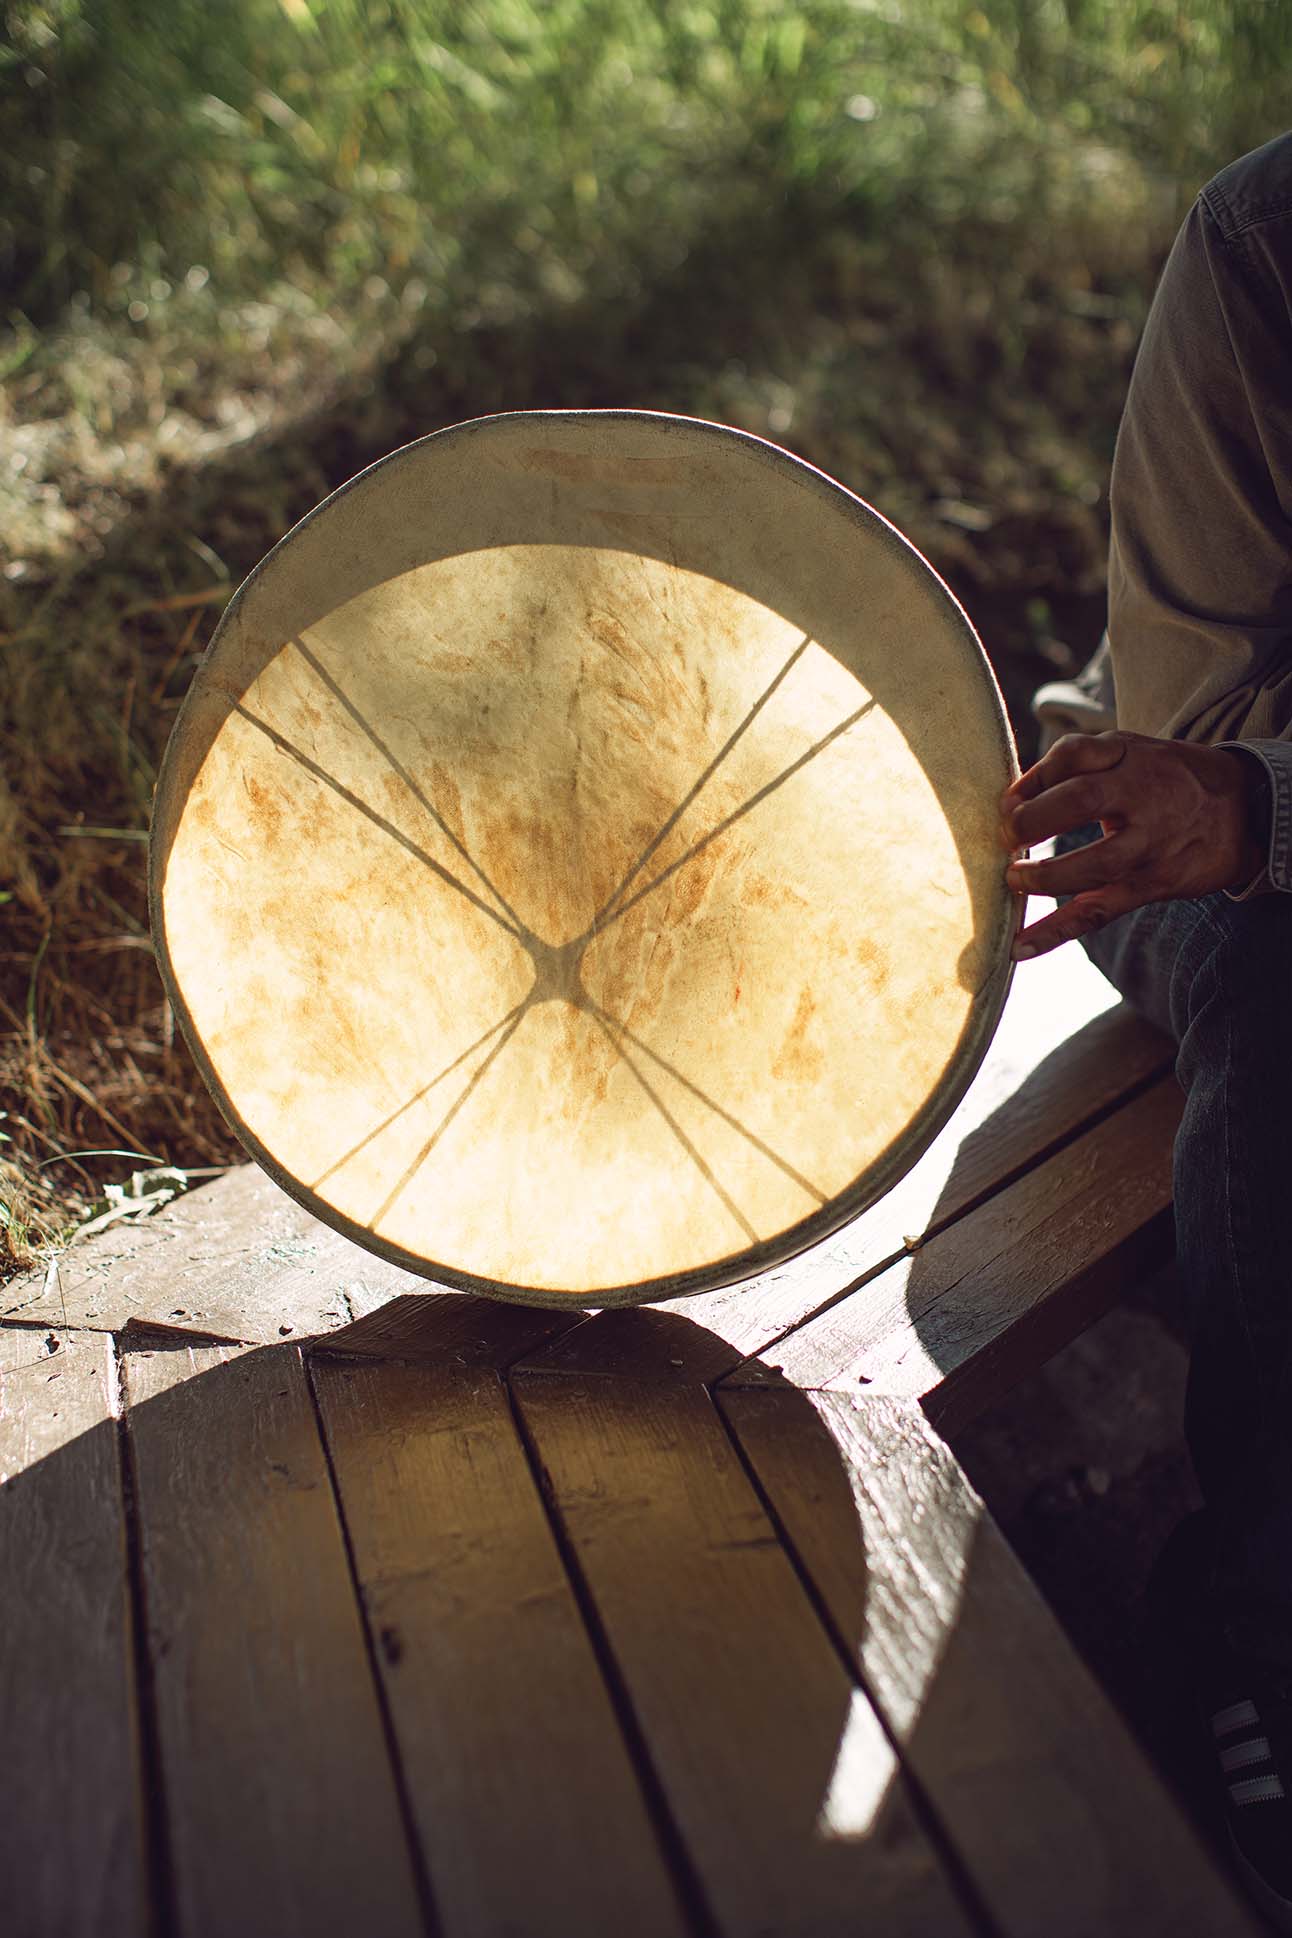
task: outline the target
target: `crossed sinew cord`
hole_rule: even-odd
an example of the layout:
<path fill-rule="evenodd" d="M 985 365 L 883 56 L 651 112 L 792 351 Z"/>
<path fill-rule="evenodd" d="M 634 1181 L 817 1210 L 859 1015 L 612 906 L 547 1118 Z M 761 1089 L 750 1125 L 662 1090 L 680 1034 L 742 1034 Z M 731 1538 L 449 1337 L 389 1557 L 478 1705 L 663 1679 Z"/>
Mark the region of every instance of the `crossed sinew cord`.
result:
<path fill-rule="evenodd" d="M 238 700 L 233 703 L 237 713 L 318 780 L 424 864 L 437 877 L 526 947 L 527 929 L 518 914 L 475 860 L 401 761 L 303 640 L 292 641 L 309 666 L 402 782 L 498 904 L 493 907 L 393 823 Z M 576 944 L 588 944 L 672 876 L 870 712 L 877 702 L 869 698 L 631 895 L 627 892 L 812 643 L 806 633 L 604 902 Z M 585 993 L 585 1003 L 616 1052 L 752 1243 L 755 1233 L 624 1046 L 626 1039 L 741 1135 L 821 1205 L 828 1200 L 786 1160 Z M 309 1188 L 318 1189 L 494 1037 L 498 1038 L 367 1225 L 373 1231 L 384 1220 L 523 1020 L 529 1001 L 525 998 L 320 1174 Z"/>
<path fill-rule="evenodd" d="M 318 678 L 330 691 L 445 836 L 450 844 L 504 911 L 518 935 L 524 927 L 521 919 L 496 885 L 479 865 L 421 787 L 367 718 L 348 696 L 309 647 L 298 636 L 292 643 Z"/>

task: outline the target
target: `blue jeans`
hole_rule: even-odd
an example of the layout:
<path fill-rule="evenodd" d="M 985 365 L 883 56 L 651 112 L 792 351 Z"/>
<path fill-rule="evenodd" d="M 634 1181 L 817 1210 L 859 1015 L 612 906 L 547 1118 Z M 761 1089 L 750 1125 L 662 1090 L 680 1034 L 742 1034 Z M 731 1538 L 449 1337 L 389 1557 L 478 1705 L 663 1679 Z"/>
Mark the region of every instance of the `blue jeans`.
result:
<path fill-rule="evenodd" d="M 1176 1072 L 1187 1098 L 1174 1152 L 1174 1198 L 1179 1267 L 1190 1309 L 1193 1336 L 1184 1428 L 1206 1507 L 1204 1613 L 1217 1620 L 1232 1646 L 1292 1674 L 1292 896 L 1277 894 L 1237 904 L 1220 895 L 1153 905 L 1119 919 L 1084 943 L 1091 958 L 1125 998 L 1177 1041 Z M 1098 831 L 1084 830 L 1060 844 L 1069 849 Z"/>

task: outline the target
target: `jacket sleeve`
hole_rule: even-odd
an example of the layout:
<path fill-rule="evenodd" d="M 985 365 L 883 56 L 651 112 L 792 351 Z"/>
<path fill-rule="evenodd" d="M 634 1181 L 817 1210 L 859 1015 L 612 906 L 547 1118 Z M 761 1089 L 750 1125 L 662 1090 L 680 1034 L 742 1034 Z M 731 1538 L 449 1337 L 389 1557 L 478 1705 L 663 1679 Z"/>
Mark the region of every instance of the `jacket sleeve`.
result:
<path fill-rule="evenodd" d="M 1222 744 L 1240 742 L 1262 761 L 1274 790 L 1270 872 L 1276 886 L 1292 890 L 1292 323 L 1287 276 L 1292 270 L 1292 217 L 1269 223 L 1230 224 L 1203 192 L 1176 239 L 1150 310 L 1117 441 L 1111 488 L 1112 529 L 1109 564 L 1109 627 L 1119 726 L 1142 733 Z"/>

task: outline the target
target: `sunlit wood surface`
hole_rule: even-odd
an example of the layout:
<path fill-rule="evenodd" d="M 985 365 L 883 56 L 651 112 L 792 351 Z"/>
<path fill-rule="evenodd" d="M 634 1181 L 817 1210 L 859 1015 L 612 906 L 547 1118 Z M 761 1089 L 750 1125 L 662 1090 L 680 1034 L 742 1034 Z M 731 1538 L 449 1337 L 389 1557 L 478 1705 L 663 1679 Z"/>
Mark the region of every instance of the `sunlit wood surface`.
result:
<path fill-rule="evenodd" d="M 0 1335 L 0 1844 L 12 1938 L 281 1938 L 682 1938 L 939 1938 L 1235 1935 L 1255 1929 L 1040 1602 L 929 1419 L 964 1418 L 1083 1323 L 1166 1244 L 1173 1089 L 1165 1043 L 1125 1014 L 1081 957 L 1067 951 L 1020 974 L 992 1053 L 952 1122 L 897 1191 L 817 1251 L 743 1286 L 661 1307 L 561 1313 L 435 1290 L 348 1244 L 248 1167 L 11 1285 Z"/>

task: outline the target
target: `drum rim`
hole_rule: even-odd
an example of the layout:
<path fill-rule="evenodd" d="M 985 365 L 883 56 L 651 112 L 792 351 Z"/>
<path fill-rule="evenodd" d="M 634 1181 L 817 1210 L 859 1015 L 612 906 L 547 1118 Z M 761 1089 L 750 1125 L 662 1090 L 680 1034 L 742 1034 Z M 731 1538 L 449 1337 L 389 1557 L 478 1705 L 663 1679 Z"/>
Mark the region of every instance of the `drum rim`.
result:
<path fill-rule="evenodd" d="M 379 470 L 400 463 L 434 442 L 456 441 L 502 424 L 583 421 L 644 423 L 737 439 L 773 468 L 797 478 L 874 534 L 875 529 L 931 576 L 966 638 L 997 727 L 1003 764 L 1013 778 L 1020 769 L 1001 689 L 976 628 L 959 599 L 923 553 L 880 511 L 828 473 L 767 438 L 712 420 L 673 413 L 617 407 L 496 412 L 444 426 L 395 449 L 343 482 L 294 524 L 253 567 L 224 608 L 181 703 L 164 752 L 152 805 L 148 861 L 148 903 L 155 955 L 165 992 L 199 1073 L 231 1131 L 273 1182 L 301 1207 L 355 1245 L 428 1283 L 502 1302 L 564 1310 L 627 1307 L 716 1292 L 756 1279 L 819 1245 L 867 1211 L 916 1165 L 953 1114 L 970 1086 L 994 1037 L 1013 977 L 1012 943 L 1022 923 L 1023 897 L 1002 886 L 1004 911 L 992 970 L 972 998 L 968 1019 L 941 1080 L 898 1137 L 858 1179 L 826 1204 L 764 1241 L 698 1267 L 624 1285 L 577 1290 L 519 1285 L 468 1273 L 410 1252 L 351 1220 L 287 1171 L 239 1115 L 201 1040 L 172 963 L 166 935 L 162 888 L 163 831 L 174 837 L 184 804 L 176 801 L 178 748 L 209 663 L 248 592 L 279 554 L 310 523 Z"/>

